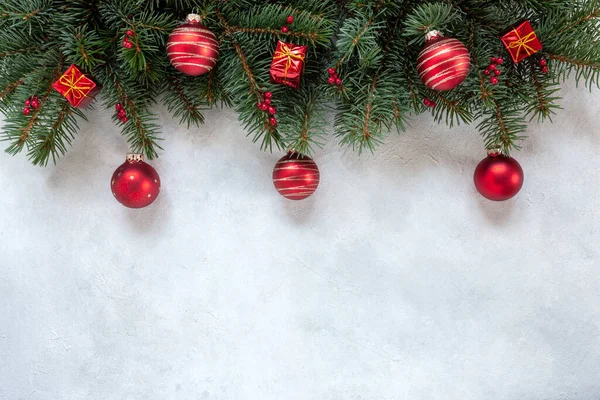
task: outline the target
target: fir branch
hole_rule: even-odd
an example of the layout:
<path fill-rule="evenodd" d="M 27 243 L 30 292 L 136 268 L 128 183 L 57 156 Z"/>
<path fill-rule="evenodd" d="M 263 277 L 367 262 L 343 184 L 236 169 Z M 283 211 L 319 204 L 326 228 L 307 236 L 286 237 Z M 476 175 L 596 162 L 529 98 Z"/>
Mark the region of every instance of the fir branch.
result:
<path fill-rule="evenodd" d="M 6 97 L 10 94 L 14 92 L 17 88 L 18 87 L 24 83 L 24 81 L 23 80 L 20 80 L 13 82 L 6 86 L 0 93 L 0 100 L 1 100 Z"/>

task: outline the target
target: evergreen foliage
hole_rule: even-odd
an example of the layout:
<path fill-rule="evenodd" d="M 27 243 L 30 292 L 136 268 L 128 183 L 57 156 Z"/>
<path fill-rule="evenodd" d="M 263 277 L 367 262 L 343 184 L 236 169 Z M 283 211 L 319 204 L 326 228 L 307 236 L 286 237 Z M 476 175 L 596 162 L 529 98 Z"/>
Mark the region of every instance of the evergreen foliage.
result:
<path fill-rule="evenodd" d="M 404 131 L 409 115 L 430 112 L 437 122 L 450 125 L 476 122 L 487 147 L 499 147 L 506 153 L 518 148 L 530 119 L 549 120 L 559 107 L 557 90 L 570 75 L 590 89 L 600 83 L 600 31 L 596 20 L 600 15 L 600 0 L 444 0 L 437 1 L 399 0 L 1 0 L 0 5 L 0 110 L 6 117 L 1 139 L 7 142 L 7 152 L 14 154 L 24 151 L 35 165 L 45 165 L 66 153 L 78 130 L 78 118 L 86 118 L 83 111 L 73 107 L 51 86 L 70 64 L 75 64 L 103 87 L 95 105 L 110 108 L 122 102 L 129 120 L 124 123 L 115 118 L 133 151 L 141 151 L 149 158 L 157 157 L 163 136 L 152 109 L 155 102 L 162 102 L 179 122 L 189 127 L 203 123 L 202 110 L 209 107 L 234 106 L 248 134 L 266 150 L 293 148 L 308 155 L 323 142 L 329 107 L 335 108 L 335 132 L 341 144 L 373 151 L 392 130 Z M 471 53 L 472 69 L 465 83 L 449 92 L 433 92 L 422 85 L 416 70 L 416 58 L 425 44 L 424 35 L 434 29 L 463 41 Z M 216 34 L 221 44 L 218 66 L 205 76 L 194 78 L 182 75 L 170 65 L 165 48 L 169 33 L 193 11 L 203 16 L 203 23 Z M 297 90 L 269 82 L 269 69 L 277 39 L 309 47 L 301 88 Z M 506 30 L 523 19 L 529 19 L 545 49 L 515 65 L 498 37 Z M 256 107 L 265 91 L 273 92 L 273 103 L 277 108 L 278 127 L 270 126 L 267 114 Z M 499 85 L 493 86 L 483 73 L 493 55 L 505 58 Z M 39 96 L 39 108 L 24 116 L 23 102 L 32 95 Z M 327 68 L 334 67 L 344 83 L 340 86 L 327 84 Z M 121 44 L 127 30 L 134 31 L 131 50 Z M 288 33 L 280 31 L 288 14 L 295 17 Z M 540 73 L 539 59 L 548 59 L 550 73 Z M 437 102 L 433 110 L 423 105 L 424 97 Z"/>

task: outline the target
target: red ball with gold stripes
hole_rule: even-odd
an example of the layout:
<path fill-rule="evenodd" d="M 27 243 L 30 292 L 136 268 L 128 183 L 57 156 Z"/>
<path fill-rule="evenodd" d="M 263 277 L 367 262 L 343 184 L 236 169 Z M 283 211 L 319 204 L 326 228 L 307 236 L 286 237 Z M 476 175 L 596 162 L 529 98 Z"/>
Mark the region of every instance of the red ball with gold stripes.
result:
<path fill-rule="evenodd" d="M 426 40 L 427 44 L 420 54 L 417 61 L 417 67 L 420 78 L 428 88 L 439 91 L 445 91 L 453 89 L 462 84 L 468 75 L 471 66 L 470 55 L 465 45 L 457 39 L 451 38 L 444 38 L 438 31 L 434 31 L 427 34 Z"/>
<path fill-rule="evenodd" d="M 199 15 L 191 14 L 187 18 L 187 22 L 181 25 L 172 32 L 167 43 L 167 53 L 173 66 L 181 72 L 187 75 L 194 76 L 199 76 L 209 72 L 216 64 L 219 54 L 219 44 L 217 38 L 213 33 L 200 23 L 201 19 Z"/>
<path fill-rule="evenodd" d="M 280 194 L 284 197 L 291 200 L 303 200 L 311 196 L 316 190 L 320 181 L 320 173 L 317 165 L 311 158 L 301 155 L 296 152 L 290 152 L 278 161 L 273 171 L 273 183 Z"/>

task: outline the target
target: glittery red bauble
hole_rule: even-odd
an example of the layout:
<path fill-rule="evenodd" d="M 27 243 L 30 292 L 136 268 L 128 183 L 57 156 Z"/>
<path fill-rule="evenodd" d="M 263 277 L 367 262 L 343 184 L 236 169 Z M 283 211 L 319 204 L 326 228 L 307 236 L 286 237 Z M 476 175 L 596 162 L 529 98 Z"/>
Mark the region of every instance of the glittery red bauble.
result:
<path fill-rule="evenodd" d="M 320 182 L 320 175 L 319 170 L 315 162 L 309 157 L 300 155 L 295 152 L 290 152 L 278 161 L 273 171 L 273 183 L 281 195 L 291 200 L 302 200 L 307 198 L 315 192 Z"/>
<path fill-rule="evenodd" d="M 425 47 L 420 54 L 417 61 L 417 68 L 421 79 L 426 86 L 431 89 L 441 91 L 445 91 L 453 89 L 460 85 L 466 78 L 469 72 L 471 63 L 468 50 L 464 44 L 458 40 L 453 38 L 444 38 L 439 35 L 434 35 L 427 43 Z"/>
<path fill-rule="evenodd" d="M 524 182 L 524 173 L 519 163 L 513 158 L 498 154 L 491 154 L 480 163 L 475 170 L 474 179 L 475 185 L 480 194 L 489 200 L 498 201 L 504 201 L 509 199 L 518 194 L 522 187 Z"/>
<path fill-rule="evenodd" d="M 138 154 L 128 154 L 127 161 L 118 168 L 114 173 L 111 180 L 111 190 L 116 199 L 125 206 L 131 208 L 142 208 L 147 206 L 154 202 L 160 193 L 160 179 L 158 174 L 154 168 L 148 164 L 144 162 L 142 156 Z"/>
<path fill-rule="evenodd" d="M 187 19 L 187 22 L 175 29 L 171 34 L 167 43 L 167 53 L 173 66 L 184 74 L 192 76 L 198 76 L 207 73 L 212 70 L 216 63 L 219 55 L 219 44 L 215 35 L 200 23 L 200 17 L 194 14 L 190 14 Z"/>

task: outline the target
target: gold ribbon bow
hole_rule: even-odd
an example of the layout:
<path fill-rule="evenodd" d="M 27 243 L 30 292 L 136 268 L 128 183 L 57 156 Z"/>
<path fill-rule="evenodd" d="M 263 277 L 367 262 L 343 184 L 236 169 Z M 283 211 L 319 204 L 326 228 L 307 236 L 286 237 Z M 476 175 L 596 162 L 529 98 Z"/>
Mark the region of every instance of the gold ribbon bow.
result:
<path fill-rule="evenodd" d="M 536 39 L 537 39 L 536 33 L 533 31 L 527 35 L 521 38 L 519 31 L 516 29 L 512 30 L 516 36 L 519 39 L 511 43 L 507 46 L 511 50 L 517 50 L 515 57 L 516 60 L 518 60 L 522 50 L 526 51 L 528 56 L 530 56 L 535 53 L 536 53 L 536 49 L 528 44 Z"/>
<path fill-rule="evenodd" d="M 88 91 L 94 87 L 93 83 L 87 82 L 80 84 L 80 81 L 87 78 L 81 72 L 79 77 L 76 76 L 78 71 L 74 68 L 70 68 L 70 77 L 69 75 L 69 71 L 65 74 L 59 79 L 60 84 L 69 88 L 63 95 L 67 97 L 72 94 L 72 98 L 77 101 L 88 96 L 84 90 Z"/>
<path fill-rule="evenodd" d="M 290 45 L 285 43 L 281 43 L 280 49 L 275 53 L 274 58 L 277 61 L 284 59 L 287 59 L 286 64 L 284 71 L 284 79 L 287 81 L 288 70 L 293 66 L 294 60 L 296 60 L 304 62 L 305 58 L 305 54 L 302 53 L 298 54 L 294 53 Z"/>

